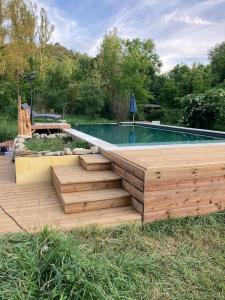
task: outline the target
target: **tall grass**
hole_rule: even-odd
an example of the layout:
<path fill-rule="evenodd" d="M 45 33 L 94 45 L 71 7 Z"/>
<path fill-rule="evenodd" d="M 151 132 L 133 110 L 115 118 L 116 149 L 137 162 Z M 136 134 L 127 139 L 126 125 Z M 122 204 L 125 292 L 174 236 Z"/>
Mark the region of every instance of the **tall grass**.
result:
<path fill-rule="evenodd" d="M 7 140 L 10 140 L 14 139 L 17 135 L 17 120 L 4 115 L 0 114 L 0 142 Z"/>
<path fill-rule="evenodd" d="M 16 234 L 4 235 L 0 237 L 0 299 L 107 299 L 225 299 L 225 243 L 224 234 L 225 228 L 224 213 L 210 215 L 206 217 L 190 218 L 179 220 L 164 221 L 146 225 L 142 229 L 134 225 L 124 226 L 112 229 L 103 229 L 93 228 L 76 230 L 64 234 L 46 229 L 38 234 Z"/>

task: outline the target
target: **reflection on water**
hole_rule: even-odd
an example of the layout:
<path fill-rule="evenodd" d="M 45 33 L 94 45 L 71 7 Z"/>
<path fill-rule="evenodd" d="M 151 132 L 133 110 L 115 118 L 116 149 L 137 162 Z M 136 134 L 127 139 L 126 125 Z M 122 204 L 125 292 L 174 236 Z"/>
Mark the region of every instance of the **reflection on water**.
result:
<path fill-rule="evenodd" d="M 195 134 L 178 131 L 173 131 L 148 127 L 134 125 L 126 125 L 106 124 L 104 125 L 77 125 L 73 127 L 78 130 L 105 141 L 119 146 L 130 146 L 144 145 L 148 144 L 151 145 L 158 144 L 181 143 L 194 143 L 225 142 L 225 139 L 216 137 Z"/>

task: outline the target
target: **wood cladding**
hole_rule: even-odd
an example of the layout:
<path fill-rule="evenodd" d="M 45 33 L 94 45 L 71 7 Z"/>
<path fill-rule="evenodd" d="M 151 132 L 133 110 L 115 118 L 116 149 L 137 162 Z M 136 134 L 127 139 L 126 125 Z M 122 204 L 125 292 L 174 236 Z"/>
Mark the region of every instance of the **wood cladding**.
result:
<path fill-rule="evenodd" d="M 125 177 L 121 171 L 116 173 L 124 178 L 123 183 L 124 188 L 134 197 L 133 204 L 141 212 L 139 203 L 143 203 L 143 218 L 144 222 L 151 222 L 163 219 L 191 216 L 196 216 L 223 210 L 225 209 L 225 145 L 206 145 L 199 147 L 185 147 L 139 150 L 128 150 L 113 151 L 115 157 L 121 157 L 117 161 L 118 165 L 117 169 L 121 167 L 120 160 L 123 160 L 123 166 L 127 161 L 132 163 L 132 165 L 144 171 L 143 189 L 140 195 L 137 184 Z"/>

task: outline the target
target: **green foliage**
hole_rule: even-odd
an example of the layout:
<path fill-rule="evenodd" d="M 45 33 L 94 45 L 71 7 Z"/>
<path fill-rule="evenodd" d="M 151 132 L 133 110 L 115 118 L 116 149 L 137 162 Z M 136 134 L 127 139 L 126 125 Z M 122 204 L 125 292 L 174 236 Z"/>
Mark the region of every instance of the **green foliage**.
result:
<path fill-rule="evenodd" d="M 96 115 L 100 114 L 103 108 L 104 102 L 104 95 L 103 90 L 101 86 L 101 78 L 100 73 L 98 69 L 96 59 L 91 58 L 86 55 L 80 55 L 78 57 L 76 65 L 72 75 L 73 82 L 70 86 L 70 98 L 72 99 L 72 103 L 70 111 L 75 111 L 76 113 L 85 114 L 91 117 L 96 117 Z"/>
<path fill-rule="evenodd" d="M 65 115 L 67 108 L 69 100 L 69 92 L 68 92 L 70 81 L 70 75 L 69 71 L 70 71 L 64 63 L 57 63 L 56 65 L 52 66 L 52 68 L 48 70 L 47 74 L 46 75 L 45 92 L 46 106 L 49 110 L 52 107 L 54 107 L 55 111 L 59 112 Z"/>
<path fill-rule="evenodd" d="M 224 81 L 225 79 L 225 42 L 222 43 L 217 45 L 209 51 L 209 59 L 211 64 L 212 70 L 215 80 L 216 83 L 220 83 Z"/>
<path fill-rule="evenodd" d="M 0 142 L 2 142 L 6 140 L 13 140 L 17 135 L 17 121 L 14 120 L 5 116 L 6 115 L 2 114 L 0 116 Z"/>
<path fill-rule="evenodd" d="M 123 121 L 129 118 L 128 108 L 130 96 L 134 94 L 137 100 L 139 111 L 137 118 L 142 118 L 143 114 L 141 109 L 142 104 L 155 103 L 160 104 L 162 108 L 160 119 L 164 121 L 169 120 L 176 121 L 175 111 L 180 111 L 182 98 L 190 94 L 202 94 L 213 88 L 225 88 L 225 42 L 217 45 L 209 51 L 210 65 L 194 64 L 190 66 L 183 64 L 179 64 L 166 74 L 159 74 L 161 63 L 160 58 L 156 52 L 154 42 L 150 39 L 142 40 L 135 38 L 131 40 L 121 38 L 116 29 L 105 34 L 102 41 L 97 56 L 93 57 L 70 50 L 59 44 L 48 44 L 54 28 L 50 23 L 46 12 L 43 8 L 37 9 L 31 2 L 23 0 L 0 0 L 0 113 L 4 113 L 11 117 L 16 118 L 16 100 L 19 94 L 22 95 L 23 102 L 30 102 L 30 85 L 21 81 L 21 74 L 36 72 L 37 78 L 33 84 L 34 106 L 36 111 L 57 112 L 63 115 L 69 114 L 85 115 L 89 118 L 101 117 Z M 199 121 L 199 123 L 209 124 L 225 130 L 222 119 L 217 122 L 211 121 Z M 168 111 L 172 114 L 170 118 Z"/>
<path fill-rule="evenodd" d="M 161 82 L 161 86 L 158 87 L 160 91 L 159 94 L 158 99 L 163 106 L 175 108 L 179 108 L 181 104 L 181 98 L 189 94 L 194 93 L 201 93 L 206 91 L 206 90 L 211 88 L 212 84 L 212 75 L 210 66 L 204 66 L 200 64 L 189 67 L 187 65 L 181 64 L 182 65 L 177 65 L 167 74 L 162 77 Z"/>
<path fill-rule="evenodd" d="M 224 268 L 225 262 L 224 249 L 225 245 L 224 234 L 225 227 L 224 222 L 224 212 L 203 217 L 189 218 L 157 222 L 146 225 L 142 228 L 132 225 L 119 227 L 111 229 L 102 229 L 94 228 L 74 230 L 65 234 L 58 232 L 50 231 L 46 229 L 36 234 L 30 234 L 20 233 L 0 236 L 0 296 L 1 300 L 16 299 L 128 299 L 223 299 L 225 286 L 224 281 Z"/>
<path fill-rule="evenodd" d="M 141 41 L 140 39 L 124 40 L 117 35 L 117 31 L 115 30 L 107 34 L 106 34 L 102 42 L 99 55 L 99 61 L 100 69 L 103 80 L 103 85 L 107 93 L 110 100 L 111 109 L 116 118 L 120 121 L 122 116 L 124 121 L 127 117 L 129 97 L 133 94 L 135 95 L 139 104 L 149 101 L 147 100 L 152 98 L 152 94 L 149 90 L 149 86 L 152 76 L 159 70 L 160 64 L 159 58 L 155 51 L 153 40 L 147 40 Z"/>
<path fill-rule="evenodd" d="M 185 96 L 182 100 L 183 116 L 181 122 L 188 127 L 192 127 L 213 129 L 216 123 L 220 118 L 224 119 L 225 99 L 225 90 L 221 89 L 211 89 L 202 94 L 192 94 Z"/>
<path fill-rule="evenodd" d="M 163 124 L 174 125 L 178 125 L 180 120 L 182 116 L 182 110 L 179 108 L 169 108 L 165 107 L 155 110 L 154 110 L 146 115 L 146 119 L 149 121 L 153 121 L 158 120 Z"/>
<path fill-rule="evenodd" d="M 68 140 L 57 138 L 53 138 L 55 139 L 30 139 L 26 140 L 25 144 L 27 149 L 29 150 L 36 151 L 48 151 L 46 150 L 53 151 L 61 151 L 66 147 L 68 147 L 72 149 L 77 148 L 89 148 L 88 144 L 84 141 L 80 140 Z"/>

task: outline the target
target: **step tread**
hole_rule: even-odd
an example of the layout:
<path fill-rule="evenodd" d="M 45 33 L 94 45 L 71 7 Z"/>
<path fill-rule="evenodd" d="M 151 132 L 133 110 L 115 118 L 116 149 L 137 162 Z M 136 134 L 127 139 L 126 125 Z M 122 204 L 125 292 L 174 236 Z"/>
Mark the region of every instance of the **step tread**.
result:
<path fill-rule="evenodd" d="M 71 225 L 69 222 L 69 218 L 74 227 L 74 218 L 76 219 L 76 224 L 75 226 L 79 227 L 88 226 L 98 225 L 103 226 L 112 226 L 124 224 L 131 222 L 137 222 L 141 224 L 141 222 L 142 218 L 140 214 L 135 211 L 131 206 L 125 206 L 123 207 L 119 207 L 103 209 L 88 211 L 64 215 L 65 219 L 67 220 L 68 226 Z"/>
<path fill-rule="evenodd" d="M 88 202 L 101 201 L 115 199 L 127 197 L 131 196 L 128 192 L 120 188 L 116 188 L 114 189 L 109 189 L 90 191 L 86 191 L 67 193 L 61 193 L 61 195 L 65 205 L 68 205 L 78 203 Z"/>
<path fill-rule="evenodd" d="M 58 180 L 61 185 L 64 184 L 82 183 L 97 182 L 104 182 L 109 181 L 120 180 L 121 178 L 110 170 L 94 171 L 89 171 L 85 170 L 82 166 L 78 165 L 68 165 L 66 166 L 56 166 L 52 167 L 53 170 Z"/>
<path fill-rule="evenodd" d="M 109 164 L 110 162 L 110 160 L 106 159 L 106 158 L 99 154 L 92 154 L 90 155 L 84 155 L 80 156 L 80 159 L 84 161 L 87 165 L 94 164 Z"/>

